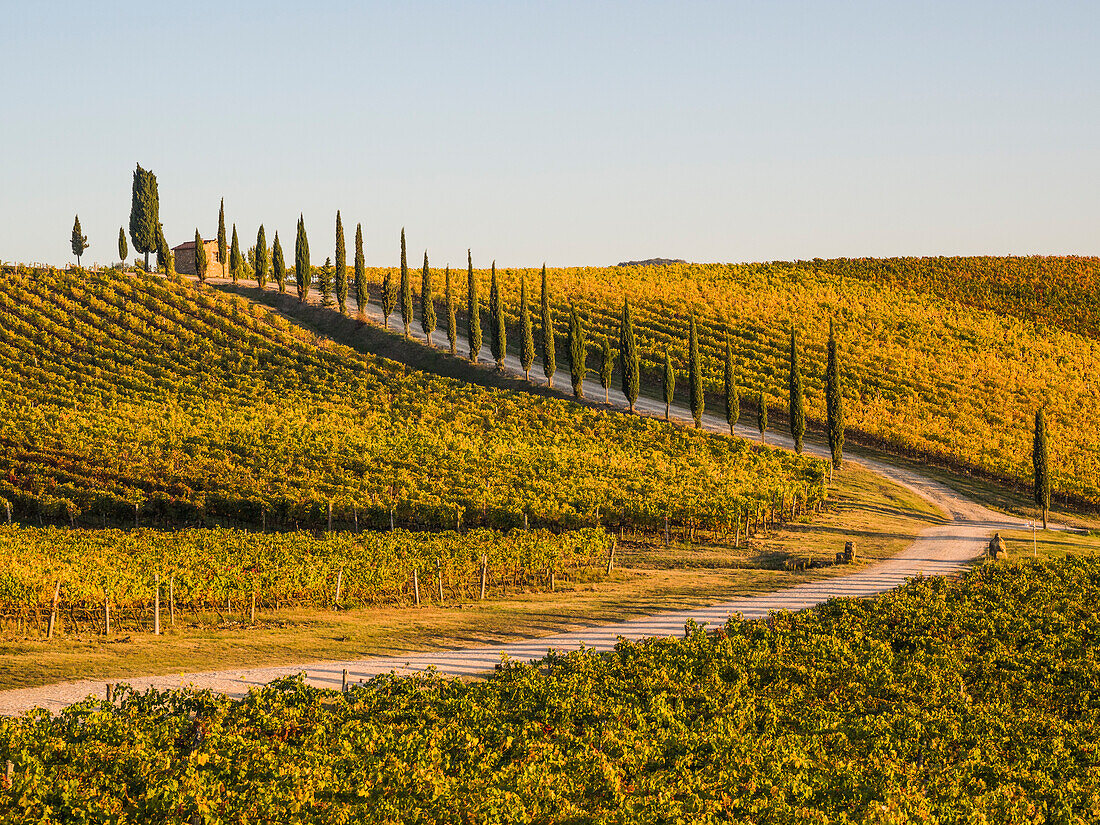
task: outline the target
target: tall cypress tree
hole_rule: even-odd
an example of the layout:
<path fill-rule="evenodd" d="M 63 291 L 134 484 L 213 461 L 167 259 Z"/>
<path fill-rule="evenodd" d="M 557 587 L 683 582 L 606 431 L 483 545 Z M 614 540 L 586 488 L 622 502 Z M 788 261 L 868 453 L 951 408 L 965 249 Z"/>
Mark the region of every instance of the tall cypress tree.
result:
<path fill-rule="evenodd" d="M 206 277 L 209 265 L 209 261 L 203 240 L 197 228 L 195 229 L 195 272 L 200 282 L 205 282 Z"/>
<path fill-rule="evenodd" d="M 789 423 L 796 453 L 801 453 L 803 449 L 803 440 L 806 427 L 805 418 L 803 385 L 801 376 L 796 333 L 792 326 L 790 337 L 789 372 Z"/>
<path fill-rule="evenodd" d="M 587 353 L 586 336 L 582 318 L 578 312 L 576 306 L 571 306 L 568 347 L 570 359 L 570 370 L 573 393 L 576 398 L 584 398 L 583 382 L 586 376 L 586 357 Z"/>
<path fill-rule="evenodd" d="M 125 230 L 120 226 L 118 242 L 118 248 L 120 260 L 123 264 L 123 268 L 125 271 L 125 266 L 128 255 L 128 247 Z"/>
<path fill-rule="evenodd" d="M 732 350 L 728 330 L 725 336 L 725 369 L 724 382 L 726 418 L 730 431 L 733 436 L 735 426 L 739 420 L 740 410 L 739 390 L 737 385 Z"/>
<path fill-rule="evenodd" d="M 394 281 L 392 269 L 388 268 L 384 271 L 381 289 L 381 307 L 384 317 L 384 327 L 388 330 L 388 322 L 389 318 L 396 308 L 398 291 L 397 286 Z"/>
<path fill-rule="evenodd" d="M 156 249 L 158 271 L 163 274 L 167 274 L 167 268 L 169 253 L 167 243 L 163 233 L 162 227 L 158 226 Z"/>
<path fill-rule="evenodd" d="M 297 230 L 295 253 L 295 273 L 297 292 L 300 303 L 304 303 L 307 299 L 312 277 L 308 241 L 304 223 L 304 216 L 300 214 Z"/>
<path fill-rule="evenodd" d="M 520 361 L 525 374 L 525 379 L 529 381 L 529 372 L 534 360 L 535 354 L 532 325 L 528 303 L 526 287 L 525 274 L 521 273 L 520 306 L 519 310 L 520 318 L 520 330 L 521 344 Z"/>
<path fill-rule="evenodd" d="M 601 353 L 600 377 L 601 385 L 605 391 L 605 403 L 609 403 L 609 392 L 612 381 L 614 358 L 614 352 L 609 338 L 605 335 L 602 340 Z"/>
<path fill-rule="evenodd" d="M 340 313 L 345 315 L 348 290 L 345 238 L 340 211 L 338 210 L 336 218 L 335 274 L 335 290 Z"/>
<path fill-rule="evenodd" d="M 472 264 L 472 255 L 468 248 L 468 304 L 467 313 L 470 359 L 473 363 L 477 363 L 482 342 L 482 336 L 480 314 L 480 306 L 478 294 L 478 284 Z"/>
<path fill-rule="evenodd" d="M 548 382 L 548 387 L 553 388 L 553 377 L 556 371 L 556 345 L 555 334 L 550 306 L 546 267 L 544 262 L 542 267 L 541 278 L 541 320 L 540 339 L 543 370 Z"/>
<path fill-rule="evenodd" d="M 359 317 L 364 318 L 369 300 L 369 296 L 365 270 L 365 259 L 361 224 L 357 224 L 355 238 L 355 251 L 354 268 L 355 294 Z"/>
<path fill-rule="evenodd" d="M 230 252 L 230 267 L 232 282 L 235 286 L 243 268 L 243 258 L 240 248 L 235 222 L 232 226 L 232 236 Z"/>
<path fill-rule="evenodd" d="M 277 230 L 273 240 L 272 259 L 272 265 L 273 275 L 280 293 L 285 293 L 286 264 L 284 254 Z"/>
<path fill-rule="evenodd" d="M 133 175 L 132 202 L 129 227 L 130 235 L 135 251 L 145 255 L 145 270 L 149 272 L 149 253 L 156 251 L 159 225 L 159 197 L 155 175 L 137 164 Z"/>
<path fill-rule="evenodd" d="M 413 317 L 413 308 L 411 288 L 408 272 L 406 253 L 405 229 L 402 227 L 400 239 L 400 306 L 404 330 L 405 339 L 409 338 L 410 327 Z"/>
<path fill-rule="evenodd" d="M 218 222 L 217 244 L 218 256 L 218 262 L 221 268 L 221 275 L 224 279 L 228 273 L 227 238 L 224 210 L 224 196 L 220 203 Z"/>
<path fill-rule="evenodd" d="M 81 227 L 78 214 L 75 218 L 71 238 L 71 248 L 77 259 L 79 269 L 81 265 L 80 259 L 84 252 L 88 247 L 87 237 L 82 234 Z"/>
<path fill-rule="evenodd" d="M 664 378 L 663 383 L 664 395 L 664 399 L 666 406 L 665 419 L 669 421 L 670 415 L 670 407 L 674 400 L 675 384 L 675 374 L 669 352 L 666 347 L 664 361 Z"/>
<path fill-rule="evenodd" d="M 334 303 L 332 297 L 333 291 L 333 277 L 334 273 L 332 267 L 331 258 L 326 257 L 325 262 L 319 273 L 319 290 L 321 294 L 323 306 L 330 306 Z"/>
<path fill-rule="evenodd" d="M 1034 500 L 1042 509 L 1043 530 L 1047 529 L 1047 514 L 1050 506 L 1051 494 L 1051 480 L 1049 462 L 1049 443 L 1045 412 L 1042 408 L 1035 413 L 1033 452 L 1034 486 Z"/>
<path fill-rule="evenodd" d="M 491 269 L 491 290 L 490 295 L 491 317 L 491 349 L 498 368 L 503 369 L 506 353 L 506 328 L 502 297 L 498 284 L 496 272 L 495 261 L 493 261 Z"/>
<path fill-rule="evenodd" d="M 258 287 L 262 290 L 266 287 L 267 280 L 268 258 L 268 251 L 266 239 L 266 234 L 262 223 L 258 230 L 255 251 L 255 276 Z"/>
<path fill-rule="evenodd" d="M 454 298 L 452 280 L 449 265 L 445 268 L 445 299 L 447 331 L 450 352 L 452 356 L 457 355 L 458 327 L 457 329 L 456 308 Z"/>
<path fill-rule="evenodd" d="M 628 299 L 624 299 L 624 304 L 620 329 L 620 356 L 623 393 L 628 402 L 629 408 L 633 414 L 639 391 L 639 360 Z"/>
<path fill-rule="evenodd" d="M 436 328 L 437 320 L 433 288 L 427 253 L 425 249 L 423 264 L 421 290 L 421 323 L 428 346 L 432 346 L 431 337 Z"/>
<path fill-rule="evenodd" d="M 765 444 L 765 435 L 768 425 L 768 410 L 766 397 L 763 391 L 759 391 L 757 395 L 757 418 L 758 428 L 761 438 L 761 443 Z"/>
<path fill-rule="evenodd" d="M 696 321 L 693 313 L 690 320 L 689 335 L 689 369 L 690 399 L 691 409 L 696 428 L 700 428 L 702 415 L 704 411 L 704 400 Z"/>
<path fill-rule="evenodd" d="M 833 322 L 831 318 L 827 352 L 826 382 L 825 392 L 826 396 L 827 430 L 833 467 L 838 470 L 842 464 L 844 436 L 844 415 L 842 391 L 839 371 L 838 354 Z"/>

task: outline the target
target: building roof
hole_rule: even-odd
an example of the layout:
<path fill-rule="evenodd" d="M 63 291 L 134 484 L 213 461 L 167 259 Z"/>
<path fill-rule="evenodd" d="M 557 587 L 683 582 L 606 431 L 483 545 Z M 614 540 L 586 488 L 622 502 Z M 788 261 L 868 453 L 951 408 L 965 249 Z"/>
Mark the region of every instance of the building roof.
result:
<path fill-rule="evenodd" d="M 194 249 L 196 243 L 192 240 L 171 248 L 173 252 L 181 250 L 189 250 Z M 208 244 L 216 243 L 216 239 L 204 239 L 203 242 L 204 246 Z"/>

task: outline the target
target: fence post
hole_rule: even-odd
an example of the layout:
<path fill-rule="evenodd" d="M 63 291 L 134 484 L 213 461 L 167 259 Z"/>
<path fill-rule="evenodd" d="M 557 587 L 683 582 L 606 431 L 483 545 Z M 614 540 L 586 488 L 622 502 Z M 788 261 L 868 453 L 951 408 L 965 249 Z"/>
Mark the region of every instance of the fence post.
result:
<path fill-rule="evenodd" d="M 57 614 L 60 592 L 60 580 L 58 579 L 55 584 L 55 588 L 52 600 L 50 617 L 49 617 L 47 629 L 47 640 L 52 639 L 56 625 Z"/>
<path fill-rule="evenodd" d="M 329 499 L 328 504 L 328 532 L 331 533 L 333 529 L 333 503 L 331 499 Z"/>
<path fill-rule="evenodd" d="M 161 635 L 160 622 L 160 595 L 159 572 L 154 572 L 154 585 L 155 589 L 154 598 L 154 635 Z"/>
<path fill-rule="evenodd" d="M 345 667 L 342 672 L 342 678 L 341 693 L 347 693 L 348 671 Z"/>
<path fill-rule="evenodd" d="M 667 514 L 664 518 L 664 541 L 666 548 L 670 545 L 669 525 L 669 520 Z"/>
<path fill-rule="evenodd" d="M 104 618 L 105 636 L 110 634 L 110 622 L 109 601 L 109 597 L 105 588 L 104 595 L 104 601 L 103 605 L 104 613 Z"/>
<path fill-rule="evenodd" d="M 441 607 L 443 604 L 443 595 L 442 572 L 441 566 L 437 563 L 436 568 L 436 572 L 438 591 L 438 599 Z"/>
<path fill-rule="evenodd" d="M 255 624 L 256 606 L 256 592 L 254 587 L 251 595 L 250 618 L 250 624 Z"/>
<path fill-rule="evenodd" d="M 481 560 L 480 577 L 480 591 L 479 600 L 484 600 L 486 591 L 487 577 L 487 555 L 483 555 Z"/>
<path fill-rule="evenodd" d="M 174 627 L 175 623 L 174 594 L 174 573 L 171 573 L 169 581 L 169 604 L 170 626 Z"/>
<path fill-rule="evenodd" d="M 555 576 L 555 572 L 553 568 L 551 568 L 550 573 L 550 591 L 555 593 L 556 583 Z"/>
<path fill-rule="evenodd" d="M 413 584 L 415 605 L 420 606 L 420 596 L 417 567 L 413 567 Z"/>
<path fill-rule="evenodd" d="M 616 547 L 616 540 L 613 535 L 609 551 L 609 555 L 607 565 L 607 575 L 610 576 L 613 569 L 614 559 L 614 555 Z"/>
<path fill-rule="evenodd" d="M 5 501 L 6 508 L 7 514 L 7 524 L 10 526 L 12 523 L 12 507 L 10 501 Z"/>
<path fill-rule="evenodd" d="M 341 594 L 343 571 L 343 567 L 341 567 L 338 572 L 336 591 L 333 607 L 334 610 L 338 608 Z"/>

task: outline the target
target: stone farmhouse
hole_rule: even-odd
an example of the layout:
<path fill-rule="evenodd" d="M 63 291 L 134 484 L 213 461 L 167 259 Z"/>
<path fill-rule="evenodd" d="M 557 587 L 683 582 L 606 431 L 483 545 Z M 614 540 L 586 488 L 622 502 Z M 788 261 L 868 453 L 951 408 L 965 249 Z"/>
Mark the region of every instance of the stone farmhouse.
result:
<path fill-rule="evenodd" d="M 195 260 L 195 242 L 191 240 L 172 248 L 174 259 L 175 271 L 180 274 L 197 275 Z M 224 266 L 218 257 L 217 240 L 204 240 L 203 245 L 206 251 L 208 263 L 207 277 L 219 278 L 224 276 Z"/>

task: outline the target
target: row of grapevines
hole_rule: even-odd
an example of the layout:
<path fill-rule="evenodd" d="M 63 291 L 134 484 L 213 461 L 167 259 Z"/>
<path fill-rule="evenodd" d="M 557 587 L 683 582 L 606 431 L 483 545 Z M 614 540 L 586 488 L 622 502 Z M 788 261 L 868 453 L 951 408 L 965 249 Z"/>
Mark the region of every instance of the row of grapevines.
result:
<path fill-rule="evenodd" d="M 1086 822 L 1100 817 L 1100 666 L 1093 651 L 1100 629 L 1100 561 L 1093 559 L 983 567 L 960 580 L 919 579 L 874 601 L 835 600 L 817 610 L 755 622 L 732 621 L 714 636 L 690 627 L 685 639 L 619 644 L 613 653 L 555 656 L 538 666 L 508 665 L 483 682 L 385 676 L 342 695 L 286 680 L 252 692 L 240 703 L 200 691 L 130 694 L 114 706 L 94 697 L 55 716 L 43 711 L 0 722 L 0 759 L 12 760 L 11 781 L 0 792 L 0 812 L 11 821 L 211 822 L 651 822 L 736 823 Z"/>

